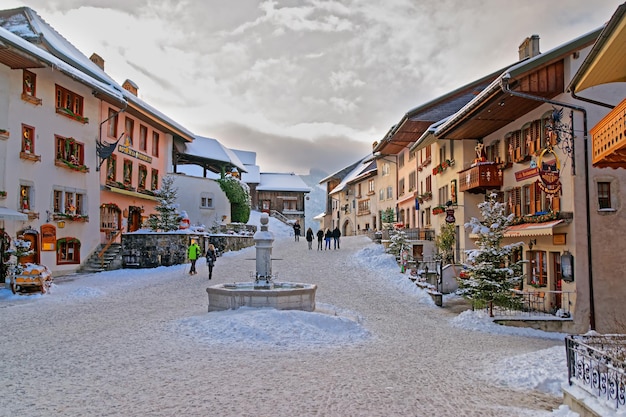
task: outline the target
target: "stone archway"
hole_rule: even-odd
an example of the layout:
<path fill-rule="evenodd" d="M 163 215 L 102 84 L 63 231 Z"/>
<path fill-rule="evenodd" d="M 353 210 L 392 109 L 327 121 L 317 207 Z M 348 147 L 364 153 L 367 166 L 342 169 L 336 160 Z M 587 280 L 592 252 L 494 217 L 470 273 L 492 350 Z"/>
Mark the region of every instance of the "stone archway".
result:
<path fill-rule="evenodd" d="M 349 219 L 346 219 L 341 227 L 341 230 L 342 236 L 350 236 L 354 235 L 354 228 L 352 224 Z"/>

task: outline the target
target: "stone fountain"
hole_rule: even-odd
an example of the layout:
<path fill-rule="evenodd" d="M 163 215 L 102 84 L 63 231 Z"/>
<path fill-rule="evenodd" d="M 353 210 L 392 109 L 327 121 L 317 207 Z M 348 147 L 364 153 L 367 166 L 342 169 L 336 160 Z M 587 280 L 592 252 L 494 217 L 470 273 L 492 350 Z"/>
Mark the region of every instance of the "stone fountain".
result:
<path fill-rule="evenodd" d="M 238 308 L 243 306 L 254 307 L 269 307 L 282 310 L 292 310 L 315 311 L 315 295 L 317 286 L 313 284 L 308 284 L 288 282 L 276 282 L 272 273 L 272 249 L 274 238 L 273 233 L 268 230 L 269 216 L 264 212 L 260 218 L 261 228 L 253 235 L 256 251 L 256 269 L 254 282 L 239 282 L 215 285 L 206 289 L 208 296 L 208 311 L 219 311 Z"/>

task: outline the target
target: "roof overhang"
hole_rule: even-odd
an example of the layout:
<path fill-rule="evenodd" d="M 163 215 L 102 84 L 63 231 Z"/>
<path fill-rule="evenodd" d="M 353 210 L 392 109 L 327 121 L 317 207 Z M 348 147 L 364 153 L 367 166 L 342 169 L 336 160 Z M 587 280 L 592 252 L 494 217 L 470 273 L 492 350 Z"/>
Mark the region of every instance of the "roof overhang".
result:
<path fill-rule="evenodd" d="M 509 68 L 497 78 L 475 98 L 441 125 L 435 133 L 438 139 L 469 139 L 478 140 L 506 126 L 531 111 L 542 105 L 543 101 L 512 95 L 504 90 L 506 76 L 509 90 L 540 98 L 551 99 L 565 92 L 565 57 L 594 43 L 602 29 L 597 29 L 553 50 L 521 62 Z"/>
<path fill-rule="evenodd" d="M 575 93 L 597 85 L 618 82 L 626 82 L 626 53 L 623 48 L 626 44 L 626 3 L 622 3 L 618 8 L 600 34 L 596 42 L 588 55 L 583 62 L 580 68 L 573 78 L 569 85 L 568 90 Z"/>
<path fill-rule="evenodd" d="M 415 143 L 435 123 L 452 115 L 473 99 L 503 71 L 499 70 L 469 84 L 465 85 L 442 96 L 436 98 L 407 112 L 399 122 L 389 130 L 385 136 L 374 148 L 373 152 L 379 152 L 383 154 L 398 154 L 404 149 Z"/>
<path fill-rule="evenodd" d="M 10 45 L 0 40 L 0 62 L 12 69 L 44 68 L 46 65 L 35 57 L 31 56 L 16 48 L 14 48 Z"/>

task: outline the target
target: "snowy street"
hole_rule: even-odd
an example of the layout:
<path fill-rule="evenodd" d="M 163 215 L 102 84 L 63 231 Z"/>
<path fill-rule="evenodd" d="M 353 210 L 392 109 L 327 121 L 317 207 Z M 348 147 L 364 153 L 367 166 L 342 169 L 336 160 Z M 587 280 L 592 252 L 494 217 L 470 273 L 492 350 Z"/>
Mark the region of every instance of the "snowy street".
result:
<path fill-rule="evenodd" d="M 396 270 L 385 253 L 366 237 L 343 237 L 340 250 L 308 251 L 305 239 L 297 243 L 270 224 L 275 233 L 273 270 L 278 280 L 318 284 L 316 313 L 263 311 L 255 309 L 207 313 L 207 285 L 248 280 L 255 267 L 253 247 L 223 255 L 217 262 L 210 282 L 204 258 L 198 262 L 198 275 L 185 275 L 188 264 L 145 270 L 121 270 L 57 280 L 50 295 L 14 296 L 6 289 L 0 290 L 1 359 L 0 364 L 0 415 L 5 416 L 355 416 L 550 416 L 562 399 L 545 391 L 506 386 L 501 364 L 508 359 L 514 369 L 516 357 L 550 349 L 558 363 L 564 363 L 564 343 L 556 338 L 479 332 L 451 323 L 457 315 L 448 308 L 435 307 L 430 298 Z M 524 368 L 541 367 L 544 356 L 537 354 L 538 362 L 524 361 Z"/>

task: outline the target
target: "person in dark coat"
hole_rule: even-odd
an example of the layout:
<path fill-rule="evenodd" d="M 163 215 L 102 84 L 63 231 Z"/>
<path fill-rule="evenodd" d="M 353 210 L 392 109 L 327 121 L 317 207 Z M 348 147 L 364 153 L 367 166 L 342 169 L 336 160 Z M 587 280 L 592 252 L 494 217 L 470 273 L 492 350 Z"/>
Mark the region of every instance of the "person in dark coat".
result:
<path fill-rule="evenodd" d="M 332 235 L 334 242 L 334 249 L 339 249 L 340 247 L 340 239 L 341 233 L 338 227 L 335 227 L 335 228 L 332 233 Z"/>
<path fill-rule="evenodd" d="M 322 244 L 324 237 L 324 231 L 320 228 L 317 233 L 318 249 L 319 250 L 323 250 L 323 242 Z"/>
<path fill-rule="evenodd" d="M 294 233 L 295 237 L 295 241 L 298 243 L 301 232 L 301 227 L 298 220 L 296 220 L 294 225 L 293 226 Z"/>
<path fill-rule="evenodd" d="M 331 248 L 331 246 L 332 232 L 327 228 L 324 236 L 325 240 L 325 250 L 330 250 Z"/>
<path fill-rule="evenodd" d="M 314 237 L 312 229 L 309 227 L 306 232 L 306 236 L 305 237 L 308 245 L 308 249 L 310 250 L 312 249 L 312 245 L 313 237 Z"/>
<path fill-rule="evenodd" d="M 209 274 L 209 278 L 207 279 L 211 280 L 212 279 L 212 275 L 213 269 L 217 256 L 215 248 L 213 244 L 209 244 L 207 248 L 206 256 L 206 260 L 208 268 Z"/>

